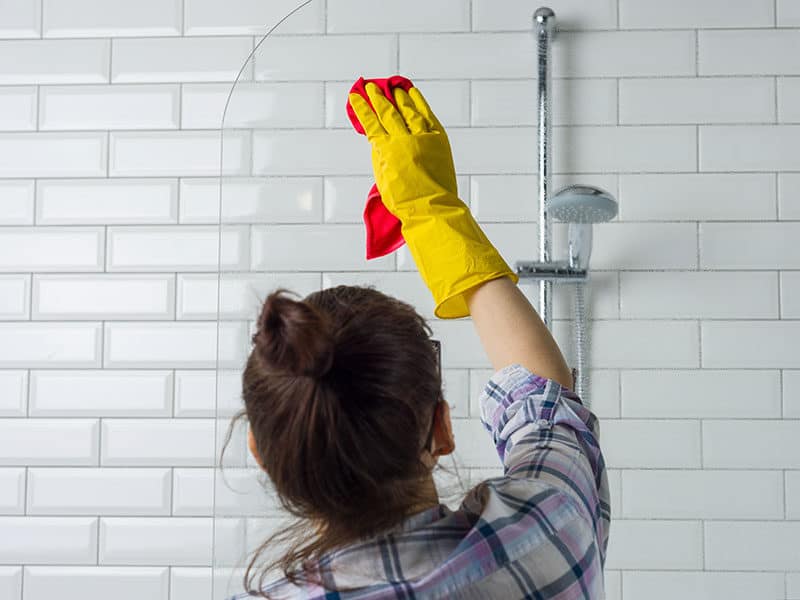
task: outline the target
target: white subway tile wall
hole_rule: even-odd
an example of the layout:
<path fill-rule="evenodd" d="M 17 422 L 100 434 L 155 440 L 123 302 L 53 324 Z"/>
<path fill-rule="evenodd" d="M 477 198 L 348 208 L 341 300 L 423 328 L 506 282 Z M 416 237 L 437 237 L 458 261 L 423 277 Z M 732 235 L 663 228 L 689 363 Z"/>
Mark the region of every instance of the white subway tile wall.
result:
<path fill-rule="evenodd" d="M 436 320 L 432 300 L 407 249 L 367 262 L 362 210 L 373 180 L 368 143 L 352 130 L 343 107 L 353 80 L 402 73 L 417 83 L 450 133 L 461 196 L 508 262 L 534 259 L 537 247 L 536 56 L 531 26 L 537 4 L 522 0 L 411 0 L 380 7 L 367 0 L 314 0 L 280 25 L 246 64 L 262 35 L 302 2 L 293 0 L 7 0 L 0 10 L 0 599 L 44 600 L 49 598 L 215 600 L 236 589 L 241 574 L 229 566 L 276 524 L 277 500 L 260 486 L 240 428 L 234 429 L 223 478 L 216 467 L 230 417 L 241 407 L 240 374 L 260 302 L 277 286 L 303 294 L 334 285 L 372 285 L 415 306 L 441 338 L 445 395 L 451 406 L 461 475 L 470 483 L 501 473 L 492 443 L 479 421 L 478 395 L 492 371 L 470 320 Z M 591 183 L 619 198 L 619 219 L 595 226 L 590 297 L 592 402 L 609 471 L 613 520 L 606 574 L 608 600 L 800 598 L 800 227 L 800 3 L 790 0 L 552 0 L 559 31 L 553 42 L 553 184 Z M 576 359 L 570 324 L 572 289 L 554 291 L 554 333 L 571 364 Z M 567 228 L 557 223 L 554 246 L 562 252 Z M 523 293 L 537 305 L 536 286 L 522 283 Z M 220 167 L 225 176 L 220 210 Z"/>

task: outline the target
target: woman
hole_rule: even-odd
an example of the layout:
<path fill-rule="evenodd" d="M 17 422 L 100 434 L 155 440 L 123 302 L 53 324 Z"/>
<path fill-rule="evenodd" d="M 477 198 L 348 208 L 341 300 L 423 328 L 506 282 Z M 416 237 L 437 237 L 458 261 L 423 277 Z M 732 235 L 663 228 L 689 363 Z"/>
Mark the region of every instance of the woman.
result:
<path fill-rule="evenodd" d="M 250 451 L 271 479 L 282 505 L 299 521 L 265 542 L 248 567 L 244 582 L 251 594 L 269 598 L 603 598 L 603 567 L 609 530 L 609 491 L 596 418 L 571 390 L 572 376 L 554 339 L 516 284 L 518 280 L 458 198 L 451 151 L 446 133 L 417 88 L 394 90 L 394 105 L 373 83 L 366 84 L 369 103 L 355 93 L 349 99 L 371 142 L 373 169 L 384 204 L 402 223 L 403 237 L 436 303 L 435 314 L 443 319 L 470 316 L 495 372 L 480 394 L 481 418 L 495 445 L 506 475 L 486 480 L 469 491 L 456 512 L 439 502 L 431 471 L 439 458 L 455 449 L 448 404 L 441 396 L 441 376 L 429 325 L 411 306 L 368 287 L 338 286 L 295 300 L 279 289 L 265 300 L 242 381 Z M 255 566 L 261 552 L 275 542 L 289 544 L 282 556 L 259 572 Z M 280 566 L 283 576 L 266 585 L 263 575 Z"/>

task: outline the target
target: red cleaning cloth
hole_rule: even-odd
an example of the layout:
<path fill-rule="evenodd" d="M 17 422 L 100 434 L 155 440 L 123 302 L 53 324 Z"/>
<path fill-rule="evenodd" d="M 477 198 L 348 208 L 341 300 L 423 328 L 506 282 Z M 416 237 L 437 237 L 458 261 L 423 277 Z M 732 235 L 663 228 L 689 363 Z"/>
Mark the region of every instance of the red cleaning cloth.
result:
<path fill-rule="evenodd" d="M 370 259 L 380 257 L 394 251 L 405 243 L 401 233 L 401 223 L 384 205 L 376 184 L 373 185 L 368 194 L 363 216 L 366 227 L 366 259 Z M 398 87 L 407 91 L 414 85 L 408 78 L 397 75 L 388 78 L 370 79 L 359 78 L 351 88 L 350 93 L 358 93 L 372 106 L 371 102 L 366 92 L 365 86 L 367 82 L 374 82 L 386 97 L 397 107 L 394 98 L 393 90 Z M 348 99 L 346 106 L 348 116 L 356 131 L 362 135 L 366 134 Z"/>

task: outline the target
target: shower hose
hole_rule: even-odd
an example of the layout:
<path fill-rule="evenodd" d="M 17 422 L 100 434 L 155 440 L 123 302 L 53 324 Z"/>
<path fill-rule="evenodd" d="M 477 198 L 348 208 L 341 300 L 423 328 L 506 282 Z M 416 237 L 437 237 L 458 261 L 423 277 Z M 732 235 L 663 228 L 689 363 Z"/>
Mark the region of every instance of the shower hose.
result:
<path fill-rule="evenodd" d="M 577 376 L 575 383 L 575 391 L 586 408 L 591 408 L 589 393 L 589 359 L 588 355 L 589 341 L 589 327 L 587 295 L 588 291 L 588 278 L 587 281 L 576 283 L 573 298 L 574 302 L 573 307 L 575 320 L 573 329 Z"/>

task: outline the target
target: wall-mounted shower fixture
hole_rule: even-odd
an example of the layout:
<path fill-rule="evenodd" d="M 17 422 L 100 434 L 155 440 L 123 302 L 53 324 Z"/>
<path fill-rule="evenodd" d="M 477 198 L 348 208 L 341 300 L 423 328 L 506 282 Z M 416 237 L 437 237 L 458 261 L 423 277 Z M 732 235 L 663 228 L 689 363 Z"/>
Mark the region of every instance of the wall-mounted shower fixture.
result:
<path fill-rule="evenodd" d="M 611 194 L 595 186 L 575 185 L 565 187 L 550 198 L 551 174 L 551 98 L 550 46 L 555 32 L 555 14 L 550 8 L 540 7 L 534 14 L 534 29 L 537 42 L 538 62 L 538 100 L 537 104 L 538 124 L 537 144 L 539 177 L 538 185 L 539 197 L 539 261 L 517 261 L 514 268 L 521 279 L 533 279 L 539 281 L 539 312 L 545 324 L 550 328 L 552 319 L 552 283 L 557 282 L 575 284 L 574 308 L 574 333 L 577 376 L 574 389 L 586 406 L 590 406 L 588 387 L 588 322 L 586 298 L 586 285 L 592 246 L 592 224 L 611 220 L 617 215 L 617 202 Z M 552 260 L 552 218 L 568 223 L 568 260 Z"/>

